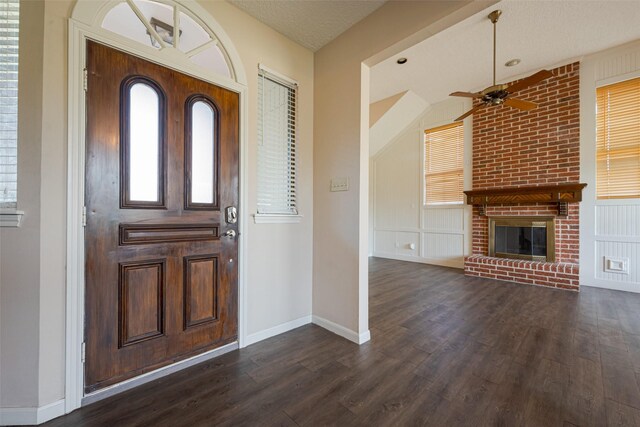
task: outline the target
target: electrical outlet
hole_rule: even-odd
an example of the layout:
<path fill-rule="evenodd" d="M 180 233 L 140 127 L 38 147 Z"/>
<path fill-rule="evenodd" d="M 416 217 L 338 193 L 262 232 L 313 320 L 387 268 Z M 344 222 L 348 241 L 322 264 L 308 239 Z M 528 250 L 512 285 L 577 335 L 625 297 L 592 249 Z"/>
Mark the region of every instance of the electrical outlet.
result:
<path fill-rule="evenodd" d="M 340 177 L 342 178 L 331 178 L 330 191 L 333 192 L 348 191 L 349 187 L 349 182 L 348 178 L 344 177 Z"/>

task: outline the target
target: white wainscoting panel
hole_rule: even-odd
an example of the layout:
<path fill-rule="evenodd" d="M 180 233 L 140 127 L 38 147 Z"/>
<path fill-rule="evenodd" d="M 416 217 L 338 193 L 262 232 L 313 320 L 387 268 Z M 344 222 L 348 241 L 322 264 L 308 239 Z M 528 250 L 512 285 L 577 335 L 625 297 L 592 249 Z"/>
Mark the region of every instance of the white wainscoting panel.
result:
<path fill-rule="evenodd" d="M 587 183 L 580 209 L 580 273 L 581 285 L 636 292 L 640 292 L 640 199 L 597 200 L 595 188 L 596 184 L 595 109 L 596 100 L 595 95 L 597 87 L 633 78 L 640 77 L 640 41 L 636 41 L 589 56 L 582 60 L 580 73 L 581 133 L 581 182 Z M 611 259 L 615 263 L 625 264 L 624 272 L 607 271 L 606 259 Z"/>
<path fill-rule="evenodd" d="M 465 210 L 463 205 L 453 207 L 425 208 L 423 214 L 423 221 L 422 228 L 426 230 L 448 231 L 462 233 L 464 230 Z"/>
<path fill-rule="evenodd" d="M 626 49 L 621 52 L 614 48 L 609 55 L 604 55 L 598 62 L 596 69 L 596 80 L 600 81 L 605 80 L 637 71 L 640 67 L 640 51 L 632 49 Z"/>
<path fill-rule="evenodd" d="M 457 261 L 464 257 L 464 236 L 460 234 L 436 233 L 423 233 L 424 258 L 439 259 L 450 261 Z"/>
<path fill-rule="evenodd" d="M 595 210 L 596 222 L 596 236 L 603 236 L 608 235 L 611 236 L 617 236 L 640 237 L 640 205 L 597 205 Z"/>
<path fill-rule="evenodd" d="M 622 289 L 636 292 L 640 292 L 640 205 L 626 204 L 595 205 L 595 279 L 603 280 L 605 284 L 611 285 L 611 281 L 617 282 L 622 285 Z M 628 264 L 625 272 L 621 273 L 607 271 L 606 258 L 617 260 L 623 260 Z"/>
<path fill-rule="evenodd" d="M 404 256 L 410 256 L 414 257 L 419 256 L 420 240 L 420 232 L 400 232 L 395 232 L 396 244 L 396 254 Z"/>
<path fill-rule="evenodd" d="M 376 230 L 374 232 L 374 253 L 381 254 L 395 254 L 395 244 L 396 240 L 394 231 Z"/>
<path fill-rule="evenodd" d="M 395 258 L 396 256 L 404 258 L 408 257 L 420 257 L 420 230 L 410 231 L 382 230 L 376 230 L 374 236 L 375 243 L 374 252 L 377 256 L 390 257 Z"/>
<path fill-rule="evenodd" d="M 625 283 L 633 290 L 640 292 L 640 257 L 640 242 L 626 242 L 606 240 L 608 241 L 596 241 L 596 279 L 611 280 Z M 607 258 L 618 260 L 625 260 L 628 264 L 628 271 L 624 273 L 607 272 L 605 260 Z"/>

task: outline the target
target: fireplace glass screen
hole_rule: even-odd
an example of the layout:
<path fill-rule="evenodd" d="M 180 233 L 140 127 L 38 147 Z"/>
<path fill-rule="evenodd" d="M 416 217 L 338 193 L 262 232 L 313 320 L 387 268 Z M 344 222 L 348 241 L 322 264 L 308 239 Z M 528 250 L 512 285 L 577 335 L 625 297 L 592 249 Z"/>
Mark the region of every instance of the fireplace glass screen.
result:
<path fill-rule="evenodd" d="M 547 217 L 495 217 L 489 219 L 489 256 L 539 261 L 554 261 L 555 251 L 554 237 L 555 233 L 555 222 L 553 218 Z"/>
<path fill-rule="evenodd" d="M 538 256 L 542 256 L 546 257 L 547 250 L 546 233 L 546 227 L 524 227 L 502 226 L 496 226 L 495 231 L 495 251 L 499 253 Z"/>

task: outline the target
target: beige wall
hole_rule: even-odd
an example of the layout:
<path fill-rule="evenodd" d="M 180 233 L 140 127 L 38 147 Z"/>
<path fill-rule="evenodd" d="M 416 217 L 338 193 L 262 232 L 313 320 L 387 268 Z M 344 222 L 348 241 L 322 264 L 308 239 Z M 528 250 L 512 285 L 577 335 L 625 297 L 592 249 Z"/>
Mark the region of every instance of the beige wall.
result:
<path fill-rule="evenodd" d="M 20 39 L 20 52 L 29 52 L 20 56 L 19 71 L 19 127 L 18 164 L 19 178 L 18 187 L 19 201 L 18 208 L 26 212 L 21 228 L 0 228 L 0 406 L 38 406 L 39 338 L 39 305 L 41 220 L 40 209 L 41 183 L 42 89 L 44 2 L 23 2 L 21 6 Z"/>
<path fill-rule="evenodd" d="M 313 53 L 297 44 L 226 2 L 215 2 L 200 2 L 223 27 L 239 52 L 248 77 L 249 91 L 249 149 L 248 158 L 249 182 L 249 212 L 255 213 L 257 209 L 256 187 L 257 173 L 257 64 L 261 63 L 270 68 L 299 82 L 297 142 L 298 146 L 298 207 L 303 218 L 300 224 L 256 224 L 249 222 L 247 296 L 247 307 L 248 315 L 247 334 L 252 334 L 311 314 L 313 197 Z"/>
<path fill-rule="evenodd" d="M 2 295 L 0 337 L 0 407 L 32 407 L 45 405 L 64 397 L 65 300 L 67 111 L 67 24 L 75 1 L 71 0 L 23 2 L 22 25 L 29 27 L 22 33 L 22 42 L 30 47 L 21 50 L 21 83 L 19 175 L 19 208 L 26 212 L 23 228 L 1 230 L 0 291 Z M 303 218 L 300 224 L 249 224 L 247 288 L 248 306 L 247 332 L 251 334 L 311 314 L 312 271 L 313 169 L 312 157 L 313 101 L 313 53 L 291 41 L 226 2 L 201 1 L 201 3 L 221 25 L 234 43 L 248 75 L 249 127 L 249 151 L 247 156 L 249 173 L 249 212 L 256 211 L 256 133 L 257 67 L 258 61 L 300 82 L 298 127 L 299 161 L 299 205 Z"/>
<path fill-rule="evenodd" d="M 369 74 L 368 67 L 466 18 L 488 6 L 490 2 L 448 1 L 415 2 L 411 1 L 390 1 L 318 51 L 315 56 L 314 145 L 314 263 L 313 314 L 360 334 L 365 334 L 368 329 L 368 275 L 367 271 L 368 233 L 368 172 Z M 337 193 L 328 192 L 331 177 L 349 177 L 350 191 Z"/>

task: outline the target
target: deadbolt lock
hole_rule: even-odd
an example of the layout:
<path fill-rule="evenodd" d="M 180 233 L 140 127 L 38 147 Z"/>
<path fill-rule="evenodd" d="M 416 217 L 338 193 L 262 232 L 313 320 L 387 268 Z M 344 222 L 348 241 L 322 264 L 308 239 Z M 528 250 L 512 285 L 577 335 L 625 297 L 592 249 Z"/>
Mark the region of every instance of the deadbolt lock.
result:
<path fill-rule="evenodd" d="M 225 213 L 225 219 L 228 224 L 233 224 L 237 223 L 237 208 L 234 206 L 230 206 L 226 208 Z"/>

